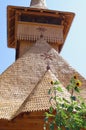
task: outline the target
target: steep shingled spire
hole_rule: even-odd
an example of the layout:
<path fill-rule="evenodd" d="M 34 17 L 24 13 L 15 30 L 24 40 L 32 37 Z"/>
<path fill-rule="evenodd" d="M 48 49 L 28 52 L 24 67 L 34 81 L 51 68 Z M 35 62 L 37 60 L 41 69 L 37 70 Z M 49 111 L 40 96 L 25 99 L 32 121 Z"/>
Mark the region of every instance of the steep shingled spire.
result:
<path fill-rule="evenodd" d="M 46 6 L 46 0 L 31 0 L 30 7 L 35 8 L 39 8 L 44 9 L 48 8 Z"/>

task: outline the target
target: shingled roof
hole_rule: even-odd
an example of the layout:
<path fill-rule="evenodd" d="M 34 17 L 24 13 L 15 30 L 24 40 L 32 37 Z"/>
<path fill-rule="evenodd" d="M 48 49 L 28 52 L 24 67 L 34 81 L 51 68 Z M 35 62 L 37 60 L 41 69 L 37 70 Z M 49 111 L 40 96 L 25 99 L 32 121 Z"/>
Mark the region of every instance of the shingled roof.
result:
<path fill-rule="evenodd" d="M 49 102 L 50 96 L 48 94 L 49 89 L 53 87 L 53 84 L 52 86 L 51 81 L 58 81 L 58 80 L 55 75 L 50 71 L 52 70 L 47 70 L 49 71 L 46 71 L 43 77 L 37 85 L 31 94 L 26 100 L 25 106 L 23 107 L 22 111 L 33 111 L 49 109 L 49 108 L 51 104 Z M 59 86 L 62 88 L 62 92 L 57 91 L 58 98 L 59 97 L 61 97 L 65 98 L 65 96 L 67 100 L 70 101 L 70 94 L 60 82 Z"/>
<path fill-rule="evenodd" d="M 63 85 L 64 86 L 66 86 L 68 83 L 72 75 L 74 75 L 76 72 L 83 84 L 81 89 L 81 95 L 85 100 L 86 102 L 86 87 L 85 89 L 86 80 L 77 72 L 59 55 L 57 51 L 50 46 L 43 38 L 40 38 L 26 53 L 13 64 L 0 76 L 0 118 L 8 119 L 9 120 L 15 117 L 15 116 L 23 111 L 28 111 L 43 110 L 48 109 L 48 104 L 49 106 L 47 94 L 44 90 L 47 90 L 48 88 L 48 83 L 50 86 L 49 80 L 53 79 L 53 73 L 55 79 L 59 79 Z M 46 72 L 46 68 L 47 64 L 49 64 L 51 69 L 51 71 Z M 45 104 L 44 105 L 42 101 L 40 105 L 40 100 L 43 101 L 41 100 L 46 100 Z M 40 90 L 41 88 L 41 92 L 40 94 Z M 46 86 L 47 88 L 44 87 Z M 47 76 L 48 74 L 48 78 Z M 41 95 L 41 99 L 40 98 Z"/>

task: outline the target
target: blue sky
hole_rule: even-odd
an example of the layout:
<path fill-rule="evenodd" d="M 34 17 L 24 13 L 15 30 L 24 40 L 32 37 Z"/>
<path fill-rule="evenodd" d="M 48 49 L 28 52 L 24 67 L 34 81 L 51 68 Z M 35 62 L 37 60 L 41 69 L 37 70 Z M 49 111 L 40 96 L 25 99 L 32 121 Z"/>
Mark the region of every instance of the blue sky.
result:
<path fill-rule="evenodd" d="M 86 16 L 85 11 L 86 13 L 86 0 L 51 0 L 45 0 L 47 1 L 47 5 L 49 9 L 57 10 L 61 11 L 65 11 L 74 12 L 76 15 L 73 22 L 67 38 L 66 40 L 63 48 L 61 54 L 64 58 L 65 59 L 69 62 L 70 65 L 74 68 L 86 78 L 86 60 L 85 62 L 86 50 Z M 7 18 L 6 9 L 7 5 L 25 6 L 29 6 L 30 2 L 30 0 L 0 0 L 0 74 L 6 70 L 15 60 L 15 50 L 13 49 L 7 48 L 7 21 L 6 16 Z"/>

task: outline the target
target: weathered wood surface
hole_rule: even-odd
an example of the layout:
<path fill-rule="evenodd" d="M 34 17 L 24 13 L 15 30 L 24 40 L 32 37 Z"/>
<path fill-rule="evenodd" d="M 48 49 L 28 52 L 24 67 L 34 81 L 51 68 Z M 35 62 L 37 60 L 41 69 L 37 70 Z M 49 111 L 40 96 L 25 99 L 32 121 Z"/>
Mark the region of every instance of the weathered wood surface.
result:
<path fill-rule="evenodd" d="M 43 130 L 44 120 L 44 112 L 34 112 L 30 113 L 23 113 L 19 115 L 19 116 L 14 119 L 10 121 L 2 119 L 0 121 L 0 130 Z"/>

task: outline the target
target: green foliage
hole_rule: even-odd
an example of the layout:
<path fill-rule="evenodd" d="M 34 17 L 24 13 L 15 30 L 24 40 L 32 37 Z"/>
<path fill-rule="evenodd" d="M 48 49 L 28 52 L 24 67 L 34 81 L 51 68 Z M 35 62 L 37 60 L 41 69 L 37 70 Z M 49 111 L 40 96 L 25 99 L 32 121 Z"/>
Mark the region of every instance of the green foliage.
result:
<path fill-rule="evenodd" d="M 71 94 L 70 99 L 70 101 L 69 101 L 65 98 L 58 97 L 57 92 L 58 92 L 62 93 L 63 91 L 61 87 L 61 83 L 58 81 L 54 81 L 56 82 L 51 81 L 52 86 L 51 90 L 50 88 L 48 94 L 51 95 L 49 102 L 50 102 L 51 106 L 49 109 L 49 111 L 45 113 L 45 119 L 44 130 L 46 130 L 47 127 L 47 125 L 49 130 L 56 130 L 54 129 L 60 130 L 64 130 L 62 129 L 69 130 L 81 130 L 81 128 L 86 128 L 86 105 L 80 96 L 75 97 L 77 96 L 74 95 L 75 91 L 79 96 L 81 83 L 79 79 L 77 79 L 77 76 L 73 76 L 75 77 L 72 77 L 69 84 L 66 88 Z M 53 105 L 52 103 L 52 99 L 54 103 Z M 52 95 L 53 93 L 53 97 Z"/>

